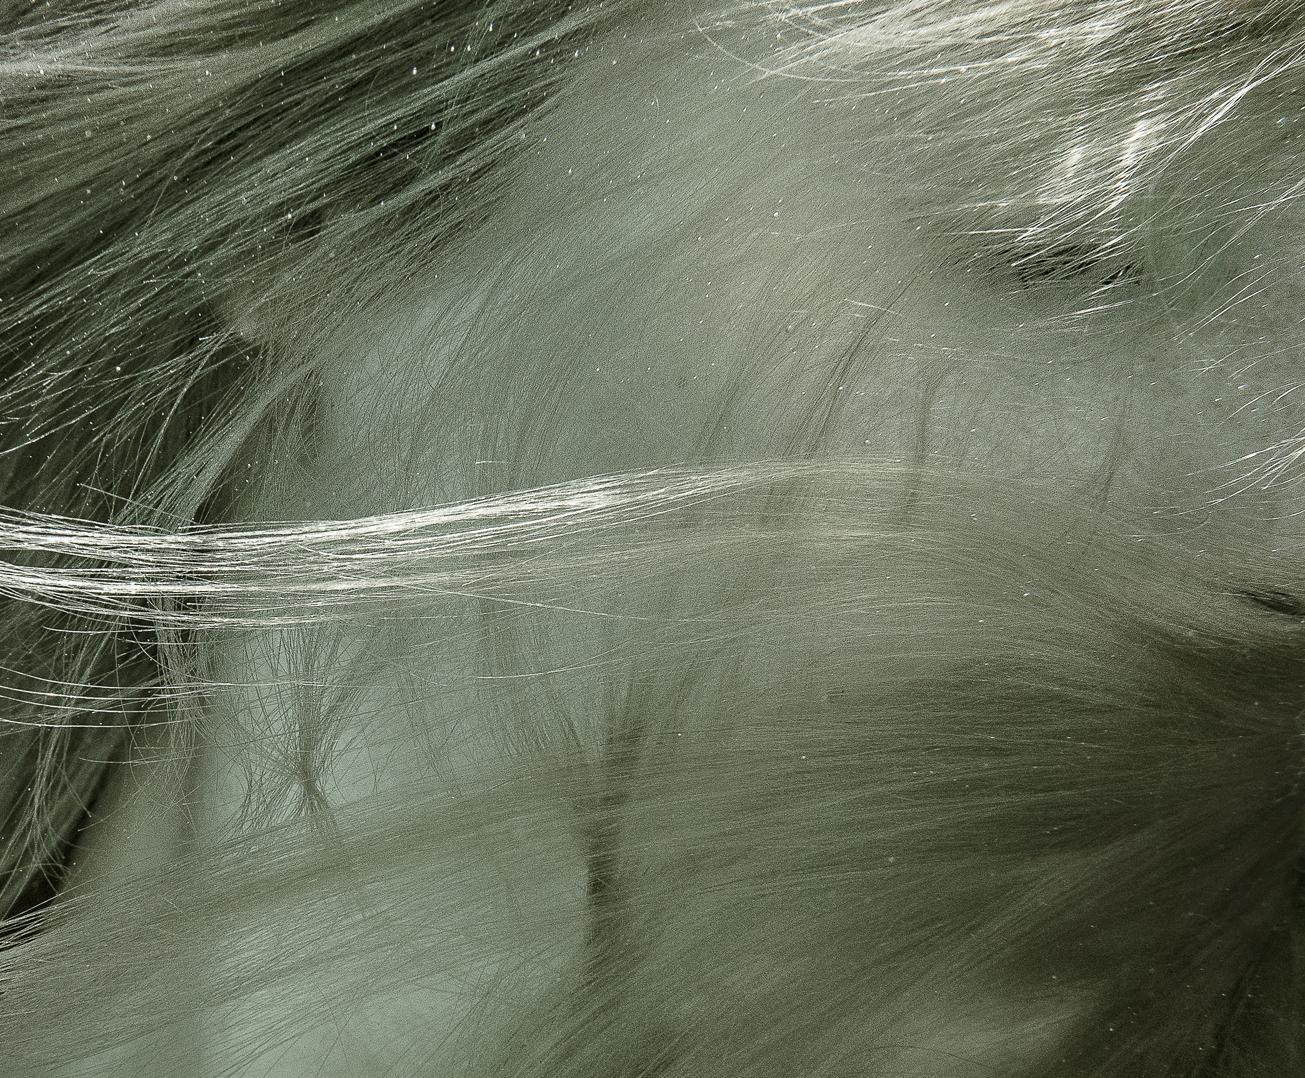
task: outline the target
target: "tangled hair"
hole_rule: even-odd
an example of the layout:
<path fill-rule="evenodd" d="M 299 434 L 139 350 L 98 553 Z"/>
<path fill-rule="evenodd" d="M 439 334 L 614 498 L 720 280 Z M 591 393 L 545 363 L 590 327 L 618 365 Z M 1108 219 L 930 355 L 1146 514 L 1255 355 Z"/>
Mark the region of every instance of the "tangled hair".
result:
<path fill-rule="evenodd" d="M 0 365 L 2 670 L 0 1073 L 16 1075 L 414 1075 L 485 1077 L 1275 1078 L 1305 1072 L 1305 883 L 1302 879 L 1305 551 L 1291 531 L 1305 420 L 1296 414 L 1305 8 L 1285 0 L 885 0 L 680 6 L 550 0 L 307 2 L 303 0 L 18 0 L 0 4 Z M 876 272 L 858 233 L 872 185 L 916 267 L 900 296 L 938 292 L 937 267 L 987 290 L 956 316 L 976 344 L 924 346 L 928 392 L 960 369 L 990 383 L 980 415 L 1009 442 L 1054 426 L 1054 395 L 1017 400 L 995 372 L 1036 334 L 1066 355 L 1099 340 L 1112 434 L 1073 487 L 1053 470 L 939 456 L 927 402 L 918 417 L 886 388 L 909 374 L 870 313 L 844 346 L 815 282 Z M 574 336 L 591 307 L 675 360 L 651 313 L 703 267 L 710 286 L 740 264 L 758 281 L 708 347 L 775 354 L 760 315 L 777 280 L 811 300 L 806 326 L 787 325 L 800 376 L 758 362 L 719 381 L 719 411 L 664 453 L 638 418 L 688 391 L 640 381 L 615 449 L 569 400 L 593 373 Z M 713 172 L 689 126 L 665 146 L 594 107 L 646 77 L 629 55 L 715 57 L 735 91 L 766 95 L 763 118 L 738 121 L 739 162 Z M 1192 373 L 1264 385 L 1246 445 L 1169 390 Z M 741 181 L 757 206 L 806 187 L 811 148 L 841 187 L 774 225 L 713 234 Z M 521 208 L 546 135 L 564 115 L 581 116 L 576 195 Z M 1194 483 L 1127 492 L 1140 428 L 1188 462 L 1207 441 L 1221 466 L 1190 465 Z M 768 123 L 813 109 L 866 118 L 862 135 L 807 130 L 777 149 Z M 907 453 L 839 432 L 877 407 L 916 433 Z M 610 207 L 687 174 L 693 183 L 622 219 Z M 671 94 L 651 104 L 682 126 L 696 114 Z M 617 183 L 617 159 L 639 161 L 639 189 Z"/>

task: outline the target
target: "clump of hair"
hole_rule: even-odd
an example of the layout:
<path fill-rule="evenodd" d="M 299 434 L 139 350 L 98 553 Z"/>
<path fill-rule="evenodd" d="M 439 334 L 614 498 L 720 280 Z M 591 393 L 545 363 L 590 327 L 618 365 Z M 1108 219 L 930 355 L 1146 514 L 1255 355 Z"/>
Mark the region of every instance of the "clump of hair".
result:
<path fill-rule="evenodd" d="M 1 7 L 0 97 L 6 153 L 0 180 L 0 458 L 4 709 L 0 1071 L 25 1075 L 202 1073 L 207 1042 L 237 1071 L 278 1053 L 355 1072 L 526 1077 L 1012 1074 L 1027 1078 L 1278 1078 L 1304 1065 L 1300 567 L 1238 538 L 1205 558 L 1041 486 L 879 462 L 786 460 L 616 476 L 353 520 L 240 523 L 227 519 L 265 451 L 291 451 L 311 412 L 317 350 L 441 245 L 470 235 L 491 213 L 519 134 L 550 102 L 588 36 L 643 14 L 626 4 L 201 2 Z M 1287 3 L 746 4 L 699 19 L 753 20 L 770 41 L 757 77 L 795 77 L 888 114 L 887 135 L 865 139 L 903 179 L 902 211 L 1029 283 L 1095 274 L 1091 302 L 1120 305 L 1141 279 L 1171 302 L 1239 294 L 1246 272 L 1285 281 L 1300 152 L 1293 128 L 1305 26 Z M 374 796 L 335 798 L 330 769 L 349 750 L 345 719 L 432 704 L 484 715 L 502 765 L 456 788 L 436 782 L 448 747 L 431 740 L 405 780 Z M 56 896 L 78 828 L 107 782 L 143 786 L 144 819 L 174 832 L 183 856 Z M 187 813 L 202 787 L 195 744 L 226 737 L 242 760 L 271 760 L 232 828 L 213 835 Z M 392 1056 L 330 1043 L 350 1022 L 391 1030 Z M 573 641 L 572 663 L 542 671 L 529 662 L 540 639 Z M 1278 329 L 1293 315 L 1233 305 L 1242 325 Z M 402 664 L 409 673 L 381 702 L 365 698 L 376 676 Z M 1293 430 L 1264 469 L 1281 477 L 1300 450 Z M 770 582 L 761 601 L 739 584 L 750 575 Z"/>

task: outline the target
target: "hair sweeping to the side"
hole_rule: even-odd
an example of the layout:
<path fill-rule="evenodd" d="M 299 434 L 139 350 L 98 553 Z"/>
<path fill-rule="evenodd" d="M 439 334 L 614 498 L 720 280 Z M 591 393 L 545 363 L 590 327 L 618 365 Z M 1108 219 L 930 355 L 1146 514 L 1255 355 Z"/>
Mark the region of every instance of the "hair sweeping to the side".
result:
<path fill-rule="evenodd" d="M 0 1073 L 16 1075 L 367 1074 L 601 1078 L 659 1076 L 1274 1078 L 1305 1073 L 1305 544 L 1255 530 L 1298 479 L 1305 418 L 1294 413 L 1301 299 L 1305 7 L 1283 0 L 748 3 L 692 6 L 547 1 L 345 2 L 0 3 L 0 579 L 2 634 Z M 1128 466 L 1126 438 L 1107 454 L 1098 498 L 1067 497 L 1064 483 L 931 459 L 924 416 L 915 456 L 848 455 L 830 431 L 869 401 L 844 392 L 876 359 L 855 345 L 772 420 L 781 450 L 749 459 L 721 421 L 670 465 L 592 456 L 552 390 L 580 376 L 564 344 L 460 399 L 460 386 L 525 337 L 562 331 L 522 315 L 570 295 L 594 305 L 600 269 L 650 252 L 677 273 L 677 236 L 598 225 L 603 265 L 524 237 L 556 282 L 475 281 L 477 300 L 403 338 L 412 354 L 457 353 L 442 380 L 332 397 L 345 340 L 366 343 L 447 250 L 474 250 L 585 58 L 608 34 L 653 50 L 717 52 L 747 79 L 862 110 L 867 132 L 830 152 L 885 177 L 925 259 L 991 281 L 993 310 L 1032 294 L 1063 347 L 1108 317 L 1118 337 L 1165 332 L 1171 365 L 1283 371 L 1256 445 L 1198 490 L 1128 514 L 1103 494 Z M 81 840 L 114 789 L 170 852 L 117 875 L 79 870 Z M 352 414 L 393 416 L 406 463 L 378 466 L 338 433 Z M 439 422 L 467 430 L 464 458 L 508 455 L 492 483 L 452 453 L 435 480 L 421 449 Z M 216 780 L 203 746 L 219 745 L 241 778 L 230 821 L 204 818 Z M 693 238 L 716 198 L 707 178 L 666 215 Z M 789 165 L 759 140 L 757 189 L 771 193 Z M 549 207 L 562 229 L 604 213 L 604 198 Z M 474 421 L 443 419 L 420 394 L 474 402 Z M 589 125 L 599 176 L 602 135 L 637 154 L 636 135 Z M 640 333 L 637 280 L 611 299 Z M 381 747 L 374 786 L 339 777 Z M 998 426 L 1022 406 L 993 392 L 983 406 Z M 487 765 L 462 766 L 474 714 Z M 550 472 L 545 448 L 574 443 L 574 464 Z M 649 156 L 654 176 L 678 167 L 673 150 Z"/>

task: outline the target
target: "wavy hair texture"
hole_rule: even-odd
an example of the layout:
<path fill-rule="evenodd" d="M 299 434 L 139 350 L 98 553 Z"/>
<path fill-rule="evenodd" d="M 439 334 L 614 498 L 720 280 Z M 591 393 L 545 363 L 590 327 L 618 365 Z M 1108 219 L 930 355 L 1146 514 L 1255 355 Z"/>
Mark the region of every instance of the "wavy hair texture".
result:
<path fill-rule="evenodd" d="M 630 3 L 154 0 L 0 4 L 0 440 L 2 644 L 0 1074 L 262 1074 L 281 1053 L 323 1073 L 559 1078 L 1016 1075 L 1020 1078 L 1273 1078 L 1305 1072 L 1301 549 L 1264 549 L 1238 527 L 1198 557 L 1181 537 L 1066 498 L 1052 483 L 988 478 L 915 460 L 842 460 L 822 455 L 823 401 L 785 459 L 718 461 L 488 491 L 438 506 L 364 503 L 351 519 L 272 519 L 261 470 L 306 454 L 333 341 L 493 217 L 527 132 L 565 96 L 572 65 L 601 34 L 665 17 Z M 697 16 L 691 32 L 765 79 L 808 85 L 877 117 L 873 159 L 902 181 L 902 212 L 941 257 L 1017 290 L 1073 295 L 1044 320 L 1071 331 L 1104 314 L 1129 327 L 1144 292 L 1203 363 L 1253 365 L 1297 350 L 1305 10 L 1285 0 L 1094 0 L 1069 7 L 1046 0 L 723 4 Z M 115 790 L 182 853 L 139 864 L 129 879 L 80 878 L 69 865 L 97 801 Z M 1205 513 L 1296 483 L 1303 436 L 1286 411 L 1231 480 L 1204 493 Z M 211 828 L 197 811 L 207 743 L 230 750 L 246 776 L 234 824 Z M 471 780 L 447 783 L 460 720 L 483 715 L 499 762 Z M 358 739 L 350 723 L 425 710 L 441 722 L 407 757 L 384 731 Z M 342 760 L 381 748 L 393 777 L 375 790 L 338 780 Z M 386 1030 L 389 1055 L 349 1044 L 349 1027 Z M 941 1038 L 926 1017 L 941 1012 L 967 1033 Z M 529 878 L 521 901 L 497 884 Z"/>

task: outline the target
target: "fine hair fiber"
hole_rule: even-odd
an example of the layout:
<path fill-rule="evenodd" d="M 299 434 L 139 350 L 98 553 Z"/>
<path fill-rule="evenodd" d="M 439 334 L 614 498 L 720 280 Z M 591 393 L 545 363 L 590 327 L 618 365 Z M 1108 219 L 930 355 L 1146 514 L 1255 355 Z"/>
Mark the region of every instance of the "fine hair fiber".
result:
<path fill-rule="evenodd" d="M 745 57 L 750 77 L 863 103 L 867 151 L 897 181 L 902 213 L 939 261 L 1045 303 L 1047 331 L 1073 335 L 1092 320 L 1202 322 L 1205 345 L 1252 340 L 1243 365 L 1300 353 L 1305 6 L 1283 0 L 887 0 L 703 5 L 412 0 L 10 0 L 0 3 L 0 602 L 0 820 L 0 1075 L 258 1075 L 281 1046 L 318 1044 L 319 1073 L 465 1078 L 979 1078 L 1282 1078 L 1305 1073 L 1305 549 L 1257 539 L 1255 506 L 1298 481 L 1303 432 L 1284 408 L 1258 451 L 1191 501 L 1127 512 L 1036 479 L 830 450 L 827 430 L 856 403 L 818 393 L 798 407 L 787 452 L 744 460 L 698 445 L 672 466 L 585 469 L 541 483 L 525 447 L 497 483 L 455 471 L 429 489 L 394 469 L 363 480 L 325 446 L 332 349 L 422 276 L 437 252 L 478 242 L 540 120 L 568 106 L 571 72 L 608 33 L 738 55 L 743 27 L 770 43 Z M 108 794 L 139 786 L 179 831 L 181 853 L 99 882 L 69 871 L 88 818 Z M 337 781 L 360 722 L 378 744 L 417 714 L 438 716 L 373 790 Z M 232 821 L 202 818 L 202 747 L 220 742 L 246 776 Z M 326 461 L 356 496 L 353 513 L 316 512 L 292 477 Z M 385 1030 L 393 1054 L 332 1064 L 331 1045 L 359 1026 Z M 508 863 L 556 902 L 514 901 L 498 883 Z M 584 440 L 540 408 L 529 419 L 539 438 Z M 486 766 L 456 770 L 473 715 Z M 1229 519 L 1210 544 L 1191 542 L 1188 522 Z M 612 235 L 612 261 L 661 237 Z M 936 1037 L 929 1015 L 975 1033 Z"/>

